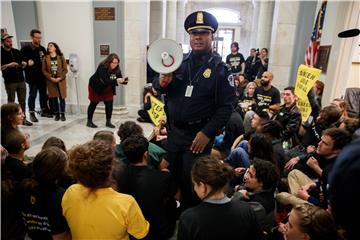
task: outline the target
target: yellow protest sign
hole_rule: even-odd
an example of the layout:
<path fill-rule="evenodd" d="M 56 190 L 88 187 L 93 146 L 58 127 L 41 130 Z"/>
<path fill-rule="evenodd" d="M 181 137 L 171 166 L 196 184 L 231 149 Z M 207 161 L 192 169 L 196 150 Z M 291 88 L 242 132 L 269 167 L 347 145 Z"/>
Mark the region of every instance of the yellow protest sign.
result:
<path fill-rule="evenodd" d="M 155 126 L 159 126 L 161 120 L 165 118 L 164 103 L 163 103 L 159 100 L 156 98 L 150 95 L 151 107 L 148 111 L 148 113 L 152 121 L 155 125 Z"/>
<path fill-rule="evenodd" d="M 307 119 L 310 115 L 312 110 L 307 96 L 308 93 L 312 88 L 317 80 L 320 78 L 321 70 L 319 69 L 314 68 L 301 64 L 298 69 L 296 82 L 295 89 L 295 93 L 298 97 L 297 106 L 299 109 L 302 115 L 302 121 L 306 121 Z"/>

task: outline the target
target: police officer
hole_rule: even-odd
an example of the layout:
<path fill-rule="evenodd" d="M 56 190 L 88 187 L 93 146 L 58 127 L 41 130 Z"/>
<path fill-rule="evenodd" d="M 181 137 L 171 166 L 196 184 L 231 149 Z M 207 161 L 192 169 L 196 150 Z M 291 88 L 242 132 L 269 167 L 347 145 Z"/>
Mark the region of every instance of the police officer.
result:
<path fill-rule="evenodd" d="M 198 201 L 192 191 L 190 171 L 194 162 L 200 155 L 209 154 L 211 150 L 214 138 L 218 131 L 226 124 L 232 111 L 232 104 L 235 90 L 233 78 L 218 54 L 212 52 L 212 46 L 213 34 L 217 29 L 218 23 L 215 17 L 209 13 L 202 11 L 191 13 L 186 19 L 184 25 L 185 29 L 190 35 L 190 45 L 192 49 L 191 53 L 186 56 L 178 70 L 171 74 L 162 75 L 154 81 L 154 87 L 166 94 L 167 100 L 167 111 L 169 128 L 167 149 L 168 153 L 167 159 L 170 161 L 170 168 L 178 181 L 182 194 L 182 206 L 185 208 L 195 205 Z"/>

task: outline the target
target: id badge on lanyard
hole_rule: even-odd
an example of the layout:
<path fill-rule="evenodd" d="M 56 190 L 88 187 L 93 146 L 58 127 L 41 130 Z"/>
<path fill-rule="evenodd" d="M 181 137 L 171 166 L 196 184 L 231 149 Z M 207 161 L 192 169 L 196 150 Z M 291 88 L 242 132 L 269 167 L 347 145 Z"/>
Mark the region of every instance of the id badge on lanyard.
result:
<path fill-rule="evenodd" d="M 186 89 L 185 96 L 186 97 L 191 97 L 192 96 L 193 86 L 194 85 L 188 85 Z"/>

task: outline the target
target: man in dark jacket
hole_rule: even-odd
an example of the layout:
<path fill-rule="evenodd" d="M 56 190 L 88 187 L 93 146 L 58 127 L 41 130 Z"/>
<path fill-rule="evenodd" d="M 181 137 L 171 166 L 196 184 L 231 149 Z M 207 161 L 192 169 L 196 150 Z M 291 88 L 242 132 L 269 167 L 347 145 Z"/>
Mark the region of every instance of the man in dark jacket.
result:
<path fill-rule="evenodd" d="M 21 51 L 23 59 L 27 64 L 27 68 L 25 70 L 26 81 L 29 85 L 29 93 L 28 104 L 30 115 L 30 120 L 33 122 L 39 122 L 35 115 L 35 99 L 39 90 L 40 99 L 41 115 L 43 117 L 52 117 L 52 116 L 48 107 L 48 99 L 47 92 L 46 81 L 45 77 L 42 72 L 42 60 L 46 54 L 46 50 L 41 44 L 41 31 L 34 29 L 29 33 L 32 39 L 32 43 L 23 47 L 22 47 Z"/>
<path fill-rule="evenodd" d="M 295 91 L 294 87 L 285 87 L 283 94 L 283 99 L 284 103 L 281 107 L 279 112 L 273 118 L 281 123 L 283 128 L 281 132 L 281 140 L 283 144 L 288 149 L 289 149 L 299 144 L 299 140 L 297 135 L 301 122 L 301 115 L 299 110 L 296 105 L 296 96 L 294 92 Z"/>
<path fill-rule="evenodd" d="M 23 68 L 28 64 L 23 61 L 19 50 L 13 48 L 12 36 L 4 32 L 1 37 L 1 44 L 2 42 L 1 51 L 1 67 L 2 75 L 5 81 L 4 83 L 7 94 L 8 99 L 8 103 L 15 102 L 15 95 L 16 93 L 19 104 L 25 114 L 26 109 L 25 105 L 26 91 L 26 86 L 24 81 Z M 27 121 L 25 116 L 23 123 L 23 125 L 29 126 L 33 125 L 31 122 Z"/>

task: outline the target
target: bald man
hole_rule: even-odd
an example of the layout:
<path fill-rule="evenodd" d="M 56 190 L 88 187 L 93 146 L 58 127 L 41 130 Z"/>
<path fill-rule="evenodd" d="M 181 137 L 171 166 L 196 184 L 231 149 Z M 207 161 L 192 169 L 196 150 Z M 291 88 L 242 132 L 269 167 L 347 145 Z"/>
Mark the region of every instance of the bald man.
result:
<path fill-rule="evenodd" d="M 256 108 L 259 110 L 265 111 L 269 113 L 269 115 L 272 115 L 274 111 L 275 112 L 280 110 L 280 102 L 281 102 L 279 90 L 276 87 L 272 86 L 273 74 L 273 73 L 267 71 L 262 74 L 262 76 L 260 82 L 260 86 L 256 88 L 254 95 L 255 96 L 256 104 Z M 245 132 L 249 131 L 251 128 L 251 119 L 253 115 L 253 111 L 248 111 L 245 116 L 244 119 L 244 124 Z"/>

